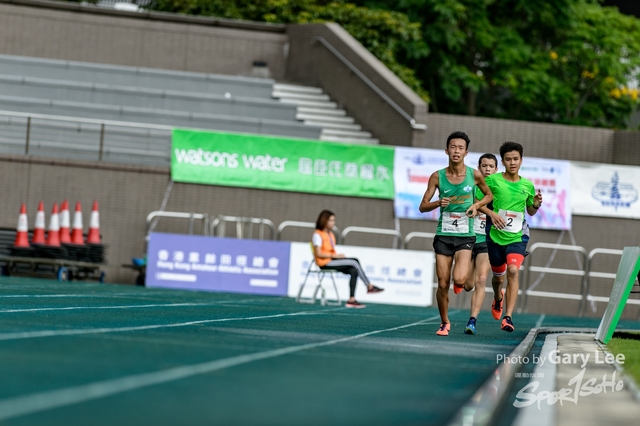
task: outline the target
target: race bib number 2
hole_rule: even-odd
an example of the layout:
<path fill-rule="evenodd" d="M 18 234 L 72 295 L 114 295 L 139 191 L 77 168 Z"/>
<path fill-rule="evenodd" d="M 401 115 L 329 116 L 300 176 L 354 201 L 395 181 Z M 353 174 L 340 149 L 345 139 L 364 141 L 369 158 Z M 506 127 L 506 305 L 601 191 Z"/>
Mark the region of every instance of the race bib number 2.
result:
<path fill-rule="evenodd" d="M 505 227 L 501 230 L 510 233 L 517 233 L 521 231 L 523 226 L 524 217 L 524 213 L 505 210 L 499 210 L 499 215 L 504 218 L 505 222 Z"/>
<path fill-rule="evenodd" d="M 442 212 L 442 233 L 450 233 L 465 234 L 469 232 L 469 219 L 464 212 Z"/>

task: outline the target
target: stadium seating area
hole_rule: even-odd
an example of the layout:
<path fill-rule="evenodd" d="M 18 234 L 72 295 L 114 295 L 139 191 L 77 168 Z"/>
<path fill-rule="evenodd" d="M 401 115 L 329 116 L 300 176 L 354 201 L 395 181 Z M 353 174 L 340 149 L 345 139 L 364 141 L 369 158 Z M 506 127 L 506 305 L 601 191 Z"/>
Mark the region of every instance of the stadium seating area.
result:
<path fill-rule="evenodd" d="M 317 88 L 277 84 L 270 79 L 204 74 L 4 55 L 0 55 L 0 152 L 18 154 L 25 153 L 56 157 L 163 165 L 168 165 L 170 160 L 171 128 L 180 127 L 357 143 L 378 143 L 368 132 L 362 132 L 359 125 Z"/>
<path fill-rule="evenodd" d="M 31 117 L 28 153 L 50 156 L 92 159 L 97 157 L 102 131 L 104 160 L 159 164 L 169 164 L 170 131 L 172 127 L 195 128 L 316 139 L 320 136 L 321 128 L 303 123 L 296 119 L 296 107 L 272 98 L 274 80 L 190 73 L 20 57 L 1 55 L 0 60 L 0 110 L 5 111 L 0 117 L 0 152 L 24 153 L 27 116 L 38 114 L 67 117 L 66 121 Z M 142 124 L 135 127 L 106 124 L 104 132 L 99 122 L 103 120 Z"/>

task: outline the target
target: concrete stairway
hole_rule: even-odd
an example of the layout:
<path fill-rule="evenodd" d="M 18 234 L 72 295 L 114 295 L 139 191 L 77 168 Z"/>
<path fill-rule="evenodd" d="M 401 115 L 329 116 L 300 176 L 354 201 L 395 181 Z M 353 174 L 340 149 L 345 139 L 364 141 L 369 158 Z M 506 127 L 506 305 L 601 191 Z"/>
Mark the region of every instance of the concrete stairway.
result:
<path fill-rule="evenodd" d="M 361 125 L 357 124 L 354 118 L 347 116 L 346 111 L 338 107 L 337 103 L 332 101 L 328 95 L 323 93 L 321 88 L 276 83 L 273 87 L 272 97 L 279 99 L 281 103 L 297 105 L 296 119 L 303 121 L 307 125 L 322 128 L 320 140 L 336 142 L 367 144 L 379 144 L 378 140 L 373 138 L 370 132 L 362 131 Z"/>

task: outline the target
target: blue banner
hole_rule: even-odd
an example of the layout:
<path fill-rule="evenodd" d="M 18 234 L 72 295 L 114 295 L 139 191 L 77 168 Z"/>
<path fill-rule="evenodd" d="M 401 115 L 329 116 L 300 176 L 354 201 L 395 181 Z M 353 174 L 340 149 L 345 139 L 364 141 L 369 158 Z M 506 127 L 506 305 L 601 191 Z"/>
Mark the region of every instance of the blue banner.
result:
<path fill-rule="evenodd" d="M 231 292 L 283 296 L 287 296 L 290 248 L 290 243 L 286 242 L 247 240 L 161 233 L 151 233 L 148 247 L 146 285 L 150 287 L 158 287 L 210 291 Z"/>

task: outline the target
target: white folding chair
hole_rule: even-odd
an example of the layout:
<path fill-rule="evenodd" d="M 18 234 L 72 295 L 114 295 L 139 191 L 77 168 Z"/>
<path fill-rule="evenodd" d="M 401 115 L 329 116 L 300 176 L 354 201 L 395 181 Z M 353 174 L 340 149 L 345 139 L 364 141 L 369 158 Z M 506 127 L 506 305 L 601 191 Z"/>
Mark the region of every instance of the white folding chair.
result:
<path fill-rule="evenodd" d="M 335 270 L 327 269 L 322 269 L 315 263 L 315 255 L 311 261 L 304 280 L 299 289 L 296 299 L 296 303 L 315 304 L 319 290 L 321 293 L 321 305 L 326 306 L 341 306 L 341 302 L 337 287 L 335 280 Z M 302 296 L 303 291 L 309 279 L 310 275 L 314 274 L 318 276 L 318 282 L 314 289 L 312 297 L 304 298 Z M 331 280 L 335 294 L 335 300 L 331 300 L 326 297 L 326 288 L 322 285 L 323 281 L 327 275 L 331 278 Z M 313 246 L 311 245 L 312 253 L 313 251 Z"/>

